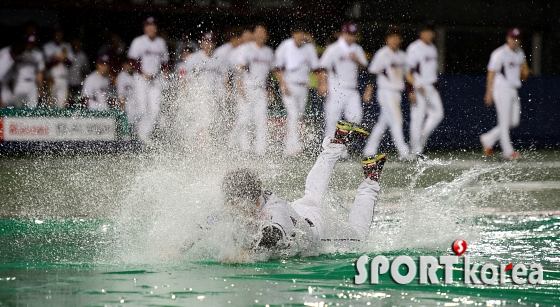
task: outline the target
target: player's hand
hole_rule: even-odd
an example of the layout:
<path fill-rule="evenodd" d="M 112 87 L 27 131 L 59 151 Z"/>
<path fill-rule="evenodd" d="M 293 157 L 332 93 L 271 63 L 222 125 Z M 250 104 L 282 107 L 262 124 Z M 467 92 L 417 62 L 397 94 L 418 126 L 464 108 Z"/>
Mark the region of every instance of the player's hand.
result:
<path fill-rule="evenodd" d="M 492 93 L 489 91 L 487 91 L 485 95 L 485 105 L 489 107 L 492 106 L 493 102 Z"/>
<path fill-rule="evenodd" d="M 363 102 L 366 103 L 370 103 L 372 98 L 372 91 L 371 86 L 368 86 L 365 91 L 363 95 Z"/>
<path fill-rule="evenodd" d="M 359 58 L 357 57 L 355 53 L 351 53 L 350 55 L 350 59 L 355 62 L 359 64 L 360 62 Z"/>
<path fill-rule="evenodd" d="M 426 93 L 425 92 L 425 91 L 424 87 L 420 86 L 419 88 L 418 86 L 418 91 L 422 94 Z"/>
<path fill-rule="evenodd" d="M 151 81 L 153 79 L 152 76 L 144 72 L 142 72 L 142 74 L 145 78 L 146 80 Z"/>
<path fill-rule="evenodd" d="M 416 97 L 414 92 L 410 92 L 409 95 L 409 100 L 411 104 L 415 104 L 416 102 Z"/>
<path fill-rule="evenodd" d="M 281 86 L 281 90 L 283 94 L 284 95 L 286 96 L 290 96 L 290 91 L 287 85 L 285 84 L 287 83 L 282 83 Z"/>
<path fill-rule="evenodd" d="M 328 93 L 327 85 L 325 84 L 319 84 L 318 88 L 317 86 L 317 91 L 320 96 L 325 97 Z"/>

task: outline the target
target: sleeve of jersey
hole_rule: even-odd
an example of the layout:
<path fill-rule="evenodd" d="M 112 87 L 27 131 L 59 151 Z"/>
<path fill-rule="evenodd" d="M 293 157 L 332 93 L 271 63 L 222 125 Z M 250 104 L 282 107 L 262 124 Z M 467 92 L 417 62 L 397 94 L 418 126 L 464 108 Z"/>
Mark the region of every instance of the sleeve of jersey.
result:
<path fill-rule="evenodd" d="M 317 51 L 314 45 L 309 45 L 310 47 L 310 53 L 311 69 L 316 72 L 320 70 L 319 58 L 318 57 Z"/>
<path fill-rule="evenodd" d="M 414 73 L 414 70 L 417 65 L 417 62 L 414 55 L 414 51 L 409 48 L 408 47 L 406 54 L 406 71 L 410 73 Z"/>
<path fill-rule="evenodd" d="M 331 63 L 331 59 L 332 49 L 329 47 L 327 47 L 327 48 L 322 55 L 319 61 L 318 69 L 321 70 L 328 70 L 329 67 L 330 69 Z"/>
<path fill-rule="evenodd" d="M 275 224 L 273 224 L 262 229 L 262 237 L 258 245 L 258 247 L 271 249 L 269 248 L 272 248 L 277 247 L 278 243 L 282 241 L 285 235 L 285 234 L 282 229 Z"/>
<path fill-rule="evenodd" d="M 274 55 L 274 63 L 276 70 L 283 70 L 285 66 L 283 52 L 284 54 L 284 44 L 281 44 L 277 49 Z"/>
<path fill-rule="evenodd" d="M 363 49 L 363 48 L 360 47 L 358 53 L 358 58 L 363 66 L 367 66 L 368 64 L 367 58 Z"/>
<path fill-rule="evenodd" d="M 500 71 L 501 67 L 500 63 L 499 54 L 498 52 L 494 51 L 491 55 L 487 68 L 489 72 L 490 71 L 496 72 Z"/>
<path fill-rule="evenodd" d="M 377 52 L 374 56 L 368 68 L 368 72 L 373 74 L 377 74 L 381 72 L 383 64 L 381 60 L 381 56 L 380 52 Z"/>
<path fill-rule="evenodd" d="M 46 67 L 43 55 L 40 53 L 38 53 L 37 58 L 38 66 L 38 70 L 40 71 L 44 71 Z"/>
<path fill-rule="evenodd" d="M 137 40 L 133 40 L 129 49 L 127 56 L 129 60 L 130 63 L 135 70 L 140 72 L 141 70 L 141 65 L 139 48 Z"/>

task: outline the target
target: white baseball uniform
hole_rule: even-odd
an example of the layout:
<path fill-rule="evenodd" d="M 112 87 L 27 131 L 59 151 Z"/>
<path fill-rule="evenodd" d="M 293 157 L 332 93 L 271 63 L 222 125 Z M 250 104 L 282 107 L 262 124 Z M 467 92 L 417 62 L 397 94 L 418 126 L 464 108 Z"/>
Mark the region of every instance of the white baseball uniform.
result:
<path fill-rule="evenodd" d="M 213 55 L 228 65 L 227 66 L 227 82 L 218 88 L 219 93 L 218 94 L 218 114 L 221 118 L 221 129 L 227 129 L 228 125 L 229 127 L 233 121 L 233 115 L 234 111 L 232 101 L 237 99 L 234 96 L 233 90 L 231 92 L 232 86 L 232 78 L 234 71 L 235 67 L 231 65 L 229 60 L 231 54 L 234 49 L 233 45 L 229 42 L 224 44 L 223 44 L 215 49 Z"/>
<path fill-rule="evenodd" d="M 488 66 L 489 71 L 495 72 L 495 75 L 492 87 L 492 94 L 496 109 L 498 119 L 498 123 L 496 127 L 481 136 L 481 141 L 485 147 L 492 148 L 499 139 L 503 153 L 503 157 L 508 157 L 515 152 L 510 139 L 509 130 L 518 126 L 520 119 L 520 100 L 518 96 L 517 89 L 521 87 L 521 69 L 526 60 L 525 55 L 522 49 L 512 50 L 505 44 L 492 52 Z"/>
<path fill-rule="evenodd" d="M 134 75 L 123 70 L 119 74 L 116 80 L 117 94 L 118 100 L 125 100 L 125 110 L 129 124 L 135 127 L 137 126 L 139 117 L 138 111 L 138 107 L 135 100 L 134 85 Z"/>
<path fill-rule="evenodd" d="M 218 58 L 213 54 L 209 57 L 202 49 L 189 56 L 186 60 L 185 69 L 186 71 L 185 76 L 187 84 L 189 99 L 194 108 L 194 113 L 197 114 L 195 125 L 202 131 L 208 132 L 214 116 L 217 102 L 220 97 L 221 89 L 226 80 L 227 74 L 227 68 L 225 62 Z"/>
<path fill-rule="evenodd" d="M 85 78 L 83 78 L 84 74 L 90 71 L 89 60 L 87 56 L 83 51 L 79 51 L 79 52 L 75 54 L 72 60 L 72 64 L 69 68 L 68 74 L 69 80 L 69 85 L 74 87 L 81 86 Z"/>
<path fill-rule="evenodd" d="M 36 49 L 24 51 L 17 59 L 15 64 L 16 74 L 13 96 L 14 107 L 20 107 L 36 108 L 38 103 L 39 90 L 37 82 L 37 74 L 45 70 L 45 62 L 42 53 Z"/>
<path fill-rule="evenodd" d="M 411 104 L 410 139 L 412 153 L 422 154 L 428 138 L 443 119 L 444 113 L 440 95 L 437 87 L 438 77 L 438 57 L 437 50 L 434 44 L 427 44 L 419 39 L 409 45 L 407 49 L 407 68 L 414 78 L 414 91 L 416 99 L 416 103 Z M 419 87 L 424 88 L 424 93 L 420 92 Z"/>
<path fill-rule="evenodd" d="M 5 103 L 12 103 L 13 93 L 7 85 L 7 79 L 11 77 L 11 71 L 13 67 L 14 61 L 11 54 L 11 46 L 0 49 L 0 84 L 1 88 L 0 93 L 0 102 Z M 7 105 L 0 105 L 0 107 L 4 107 Z"/>
<path fill-rule="evenodd" d="M 237 118 L 232 133 L 232 138 L 239 138 L 242 151 L 250 151 L 249 131 L 253 122 L 255 126 L 255 152 L 260 155 L 266 154 L 267 141 L 267 109 L 268 103 L 266 87 L 267 87 L 267 79 L 274 66 L 274 55 L 272 49 L 267 46 L 260 47 L 254 42 L 241 45 L 239 48 L 238 59 L 236 59 L 236 66 L 242 68 L 239 75 L 242 81 L 245 97 L 240 97 L 237 110 Z"/>
<path fill-rule="evenodd" d="M 405 143 L 402 129 L 403 123 L 401 108 L 401 94 L 404 89 L 404 74 L 406 67 L 406 55 L 402 50 L 393 51 L 387 46 L 385 46 L 376 52 L 368 69 L 369 72 L 377 75 L 377 98 L 380 108 L 380 113 L 378 119 L 366 144 L 363 150 L 364 156 L 376 155 L 378 150 L 379 144 L 384 133 L 389 126 L 392 137 L 401 159 L 406 159 L 409 154 L 409 149 L 407 144 Z"/>
<path fill-rule="evenodd" d="M 161 76 L 162 70 L 169 63 L 169 55 L 166 43 L 164 39 L 160 37 L 156 37 L 152 40 L 146 35 L 141 35 L 133 40 L 128 52 L 128 58 L 132 60 L 133 65 L 137 70 L 134 77 L 134 86 L 136 95 L 135 100 L 137 107 L 139 117 L 137 131 L 139 139 L 144 142 L 148 141 L 151 133 L 156 123 L 160 110 L 161 102 L 162 80 Z M 149 74 L 152 78 L 151 81 L 145 78 L 142 73 Z"/>
<path fill-rule="evenodd" d="M 323 143 L 323 150 L 307 176 L 305 188 L 305 196 L 289 204 L 267 191 L 260 195 L 260 211 L 258 215 L 263 223 L 263 227 L 274 227 L 280 230 L 283 240 L 279 243 L 283 245 L 298 233 L 303 233 L 303 236 L 312 247 L 317 244 L 323 239 L 331 239 L 325 237 L 326 228 L 329 221 L 323 206 L 324 198 L 337 161 L 346 150 L 345 145 L 331 143 L 328 136 Z M 350 210 L 349 223 L 344 225 L 336 224 L 340 228 L 348 228 L 348 231 L 341 230 L 340 232 L 350 233 L 351 238 L 335 238 L 339 239 L 356 239 L 361 240 L 365 239 L 372 222 L 377 196 L 380 189 L 379 183 L 366 177 L 359 186 L 353 205 Z"/>
<path fill-rule="evenodd" d="M 275 64 L 277 69 L 281 70 L 285 81 L 289 91 L 289 95 L 282 94 L 282 99 L 287 113 L 286 126 L 285 155 L 291 156 L 301 151 L 301 143 L 299 139 L 299 130 L 300 120 L 304 114 L 308 99 L 310 71 L 316 71 L 319 67 L 319 63 L 316 49 L 314 45 L 309 43 L 304 44 L 299 48 L 292 37 L 282 42 L 275 51 Z"/>
<path fill-rule="evenodd" d="M 358 64 L 350 58 L 351 54 L 355 55 L 363 66 L 367 66 L 368 63 L 362 47 L 354 43 L 350 45 L 341 37 L 334 43 L 328 46 L 324 52 L 320 60 L 320 66 L 327 71 L 328 95 L 324 108 L 325 118 L 325 137 L 334 137 L 336 122 L 341 119 L 344 111 L 344 118 L 349 121 L 360 124 L 363 116 L 362 100 L 357 87 L 359 68 Z"/>
<path fill-rule="evenodd" d="M 91 110 L 108 110 L 109 106 L 108 101 L 110 97 L 110 82 L 109 78 L 100 74 L 96 71 L 94 71 L 85 78 L 82 90 L 82 95 L 85 100 L 87 108 Z"/>
<path fill-rule="evenodd" d="M 61 42 L 60 44 L 56 44 L 53 40 L 43 46 L 43 49 L 45 56 L 48 69 L 49 76 L 53 78 L 54 82 L 52 90 L 53 97 L 56 101 L 56 105 L 60 108 L 64 107 L 64 106 L 68 97 L 69 82 L 68 84 L 68 68 L 71 64 L 71 62 L 74 57 L 72 49 L 70 44 L 66 42 Z M 66 61 L 61 62 L 52 58 L 55 57 L 62 56 L 64 49 L 66 52 Z"/>

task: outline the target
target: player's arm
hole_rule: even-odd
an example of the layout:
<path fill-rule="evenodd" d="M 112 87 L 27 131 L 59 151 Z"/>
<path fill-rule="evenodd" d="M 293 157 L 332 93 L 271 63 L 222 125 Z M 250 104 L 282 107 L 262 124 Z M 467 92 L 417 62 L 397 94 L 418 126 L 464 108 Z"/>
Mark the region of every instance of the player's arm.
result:
<path fill-rule="evenodd" d="M 375 78 L 375 74 L 370 73 L 369 76 L 369 80 L 364 92 L 363 97 L 363 102 L 366 103 L 370 103 L 372 98 L 373 90 L 373 85 Z"/>
<path fill-rule="evenodd" d="M 290 94 L 289 88 L 288 87 L 286 83 L 284 78 L 282 69 L 279 68 L 275 70 L 275 75 L 278 80 L 280 87 L 281 90 L 284 95 L 289 96 Z"/>
<path fill-rule="evenodd" d="M 406 89 L 409 96 L 409 99 L 412 104 L 416 103 L 416 99 L 414 91 L 414 78 L 410 72 L 406 72 L 408 73 L 405 73 L 405 79 L 407 83 L 406 85 Z"/>
<path fill-rule="evenodd" d="M 522 66 L 521 67 L 521 81 L 526 81 L 530 75 L 531 74 L 531 70 L 528 65 L 527 62 L 523 62 Z"/>
<path fill-rule="evenodd" d="M 492 94 L 493 86 L 495 75 L 496 73 L 493 71 L 488 69 L 486 86 L 485 99 L 485 103 L 487 106 L 491 106 L 493 102 Z"/>
<path fill-rule="evenodd" d="M 317 71 L 318 82 L 318 86 L 317 91 L 320 96 L 326 96 L 328 93 L 327 73 L 326 69 L 321 69 Z"/>

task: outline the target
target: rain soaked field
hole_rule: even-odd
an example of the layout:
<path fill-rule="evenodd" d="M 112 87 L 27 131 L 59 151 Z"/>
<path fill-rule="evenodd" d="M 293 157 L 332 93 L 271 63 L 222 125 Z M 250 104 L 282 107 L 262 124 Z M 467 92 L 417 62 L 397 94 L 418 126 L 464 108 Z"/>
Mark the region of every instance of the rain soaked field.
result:
<path fill-rule="evenodd" d="M 0 306 L 360 306 L 465 306 L 559 306 L 560 296 L 560 153 L 556 151 L 525 151 L 518 162 L 504 162 L 497 158 L 485 158 L 477 151 L 431 152 L 428 160 L 411 163 L 390 161 L 384 170 L 375 220 L 368 241 L 357 247 L 326 245 L 320 255 L 304 256 L 300 254 L 258 258 L 253 263 L 223 264 L 218 260 L 227 248 L 228 229 L 219 229 L 199 238 L 194 229 L 210 213 L 220 210 L 219 182 L 224 173 L 234 167 L 247 166 L 257 170 L 268 188 L 290 201 L 302 196 L 305 177 L 314 160 L 313 156 L 287 160 L 281 157 L 247 158 L 224 152 L 204 155 L 160 149 L 150 153 L 109 155 L 0 157 Z M 413 257 L 451 255 L 451 242 L 458 238 L 466 239 L 471 262 L 496 264 L 539 263 L 544 267 L 544 282 L 539 285 L 515 285 L 510 281 L 504 285 L 475 286 L 462 283 L 462 265 L 455 265 L 453 284 L 419 285 L 417 280 L 408 285 L 398 285 L 384 274 L 379 285 L 354 285 L 355 261 L 361 255 L 394 257 L 405 254 Z M 362 175 L 357 156 L 337 165 L 325 206 L 328 211 L 344 219 Z M 184 241 L 195 240 L 195 244 L 184 249 Z"/>

